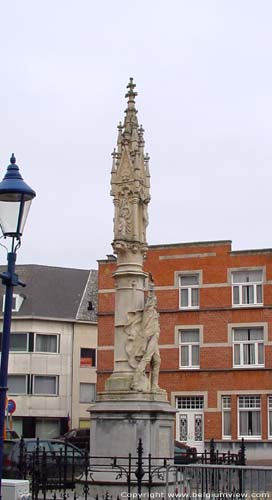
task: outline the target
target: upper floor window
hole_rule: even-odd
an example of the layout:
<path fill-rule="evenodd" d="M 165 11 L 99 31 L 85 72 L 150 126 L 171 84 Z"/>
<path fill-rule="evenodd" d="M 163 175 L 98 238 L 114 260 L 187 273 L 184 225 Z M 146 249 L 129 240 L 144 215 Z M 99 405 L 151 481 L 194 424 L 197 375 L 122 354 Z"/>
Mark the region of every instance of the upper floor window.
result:
<path fill-rule="evenodd" d="M 233 367 L 245 367 L 264 366 L 264 333 L 262 327 L 255 327 L 251 328 L 233 328 Z"/>
<path fill-rule="evenodd" d="M 96 349 L 92 348 L 81 348 L 80 351 L 80 367 L 95 367 L 96 365 Z"/>
<path fill-rule="evenodd" d="M 260 396 L 251 396 L 239 396 L 238 413 L 239 411 L 239 437 L 261 437 L 261 403 Z"/>
<path fill-rule="evenodd" d="M 19 395 L 23 394 L 27 394 L 27 375 L 12 374 L 8 374 L 8 394 Z"/>
<path fill-rule="evenodd" d="M 263 305 L 263 270 L 242 270 L 232 272 L 232 302 L 234 306 Z"/>
<path fill-rule="evenodd" d="M 55 334 L 38 334 L 38 332 L 35 336 L 35 352 L 52 353 L 58 353 L 59 351 L 59 335 Z"/>
<path fill-rule="evenodd" d="M 80 383 L 79 394 L 79 402 L 82 403 L 90 403 L 94 401 L 95 401 L 96 389 L 96 384 L 92 383 Z"/>
<path fill-rule="evenodd" d="M 10 352 L 16 352 L 20 353 L 25 352 L 50 353 L 59 353 L 60 338 L 59 334 L 43 334 L 31 332 L 12 332 L 10 335 Z M 2 333 L 0 333 L 0 350 L 1 352 Z"/>
<path fill-rule="evenodd" d="M 231 437 L 231 396 L 222 396 L 222 401 L 221 399 L 222 405 L 222 434 L 223 438 L 227 438 L 230 439 Z"/>
<path fill-rule="evenodd" d="M 58 395 L 58 376 L 44 375 L 33 375 L 33 385 L 32 394 L 39 395 Z"/>
<path fill-rule="evenodd" d="M 184 274 L 179 277 L 180 299 L 180 309 L 195 308 L 199 308 L 199 273 L 195 274 Z"/>
<path fill-rule="evenodd" d="M 180 354 L 180 367 L 183 368 L 185 367 L 190 368 L 199 368 L 200 362 L 199 360 L 200 356 L 200 335 L 198 329 L 190 329 L 186 330 L 180 330 L 179 334 Z"/>
<path fill-rule="evenodd" d="M 29 337 L 28 333 L 23 333 L 19 332 L 21 333 L 11 333 L 10 338 L 10 346 L 9 350 L 15 352 L 24 352 L 28 351 L 29 345 Z"/>

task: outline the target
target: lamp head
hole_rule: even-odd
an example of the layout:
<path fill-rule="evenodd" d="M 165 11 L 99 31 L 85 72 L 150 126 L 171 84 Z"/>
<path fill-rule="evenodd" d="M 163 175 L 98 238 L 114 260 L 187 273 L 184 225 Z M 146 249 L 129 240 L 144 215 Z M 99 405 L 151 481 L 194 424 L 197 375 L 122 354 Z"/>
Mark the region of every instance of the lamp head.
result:
<path fill-rule="evenodd" d="M 16 164 L 16 159 L 13 153 L 10 160 L 10 165 L 7 167 L 7 171 L 0 185 L 0 225 L 4 236 L 15 238 L 19 240 L 23 233 L 23 231 L 30 207 L 32 200 L 36 195 L 36 194 L 24 181 Z"/>

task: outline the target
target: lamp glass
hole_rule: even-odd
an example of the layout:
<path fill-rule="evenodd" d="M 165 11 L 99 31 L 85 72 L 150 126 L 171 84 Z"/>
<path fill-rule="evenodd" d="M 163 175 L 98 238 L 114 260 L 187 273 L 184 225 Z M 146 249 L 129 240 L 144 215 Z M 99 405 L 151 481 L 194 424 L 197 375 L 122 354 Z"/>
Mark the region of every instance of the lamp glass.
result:
<path fill-rule="evenodd" d="M 32 200 L 27 196 L 23 194 L 19 193 L 4 193 L 0 195 L 0 223 L 2 231 L 4 236 L 19 237 L 22 235 Z"/>

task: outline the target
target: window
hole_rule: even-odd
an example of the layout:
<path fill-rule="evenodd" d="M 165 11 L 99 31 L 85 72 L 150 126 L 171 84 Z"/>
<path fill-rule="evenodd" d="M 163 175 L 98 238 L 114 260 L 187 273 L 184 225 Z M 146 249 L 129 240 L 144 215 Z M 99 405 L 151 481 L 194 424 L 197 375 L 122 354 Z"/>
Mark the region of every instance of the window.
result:
<path fill-rule="evenodd" d="M 187 274 L 179 277 L 180 295 L 180 309 L 195 308 L 199 308 L 199 274 Z"/>
<path fill-rule="evenodd" d="M 58 393 L 58 377 L 56 376 L 42 376 L 34 375 L 33 378 L 33 391 L 32 393 L 36 395 L 57 395 Z"/>
<path fill-rule="evenodd" d="M 269 438 L 272 438 L 272 395 L 269 395 L 268 398 L 268 431 Z"/>
<path fill-rule="evenodd" d="M 222 437 L 225 438 L 231 438 L 231 396 L 222 396 Z"/>
<path fill-rule="evenodd" d="M 23 296 L 19 294 L 13 294 L 12 299 L 12 312 L 17 312 L 19 311 L 24 300 L 24 296 Z M 3 296 L 3 301 L 2 310 L 4 313 L 5 301 L 5 293 Z"/>
<path fill-rule="evenodd" d="M 203 409 L 204 407 L 204 400 L 203 396 L 177 396 L 176 399 L 176 408 L 179 409 L 187 409 L 192 410 L 197 409 Z"/>
<path fill-rule="evenodd" d="M 264 335 L 262 327 L 257 328 L 233 328 L 233 367 L 245 367 L 264 366 Z"/>
<path fill-rule="evenodd" d="M 35 352 L 56 353 L 60 352 L 59 351 L 59 335 L 53 334 L 54 335 L 44 334 L 36 334 L 35 337 Z"/>
<path fill-rule="evenodd" d="M 80 383 L 80 403 L 90 403 L 95 401 L 95 399 L 96 385 L 93 383 Z"/>
<path fill-rule="evenodd" d="M 259 305 L 263 305 L 263 270 L 244 270 L 242 271 L 236 271 L 232 273 L 232 303 L 236 306 Z"/>
<path fill-rule="evenodd" d="M 180 350 L 180 367 L 195 368 L 199 368 L 200 363 L 199 360 L 200 348 L 199 333 L 198 329 L 186 330 L 180 330 L 179 334 Z"/>
<path fill-rule="evenodd" d="M 23 394 L 27 394 L 27 376 L 25 375 L 8 375 L 8 384 L 7 382 L 8 388 L 8 394 L 11 395 L 11 394 L 16 395 Z"/>
<path fill-rule="evenodd" d="M 80 367 L 95 367 L 96 365 L 96 350 L 93 348 L 81 348 L 80 351 Z"/>
<path fill-rule="evenodd" d="M 260 396 L 239 396 L 239 405 L 238 409 L 239 413 L 239 437 L 261 437 L 261 405 Z"/>
<path fill-rule="evenodd" d="M 28 334 L 26 333 L 12 333 L 10 336 L 10 351 L 28 351 Z"/>
<path fill-rule="evenodd" d="M 27 352 L 29 348 L 29 334 L 27 333 L 23 333 L 19 332 L 21 333 L 11 333 L 10 336 L 10 349 L 9 347 L 10 352 Z M 0 335 L 1 339 L 1 344 L 2 342 L 2 334 Z"/>

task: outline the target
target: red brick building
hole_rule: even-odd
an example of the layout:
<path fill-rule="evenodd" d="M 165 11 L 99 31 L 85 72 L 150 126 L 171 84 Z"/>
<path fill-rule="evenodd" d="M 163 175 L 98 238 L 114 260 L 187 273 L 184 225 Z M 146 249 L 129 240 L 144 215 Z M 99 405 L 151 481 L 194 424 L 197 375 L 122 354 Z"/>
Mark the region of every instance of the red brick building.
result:
<path fill-rule="evenodd" d="M 177 408 L 176 438 L 203 449 L 211 438 L 215 439 L 217 448 L 234 450 L 239 448 L 242 437 L 246 440 L 247 458 L 268 458 L 272 448 L 272 249 L 232 251 L 230 241 L 205 242 L 149 246 L 144 270 L 152 274 L 155 284 L 161 328 L 160 341 L 161 365 L 159 385 L 167 390 L 170 403 Z M 105 380 L 113 370 L 114 320 L 114 308 L 115 284 L 112 275 L 116 266 L 114 256 L 108 256 L 107 260 L 99 260 L 98 286 L 99 290 L 98 311 L 98 391 L 103 391 Z"/>

